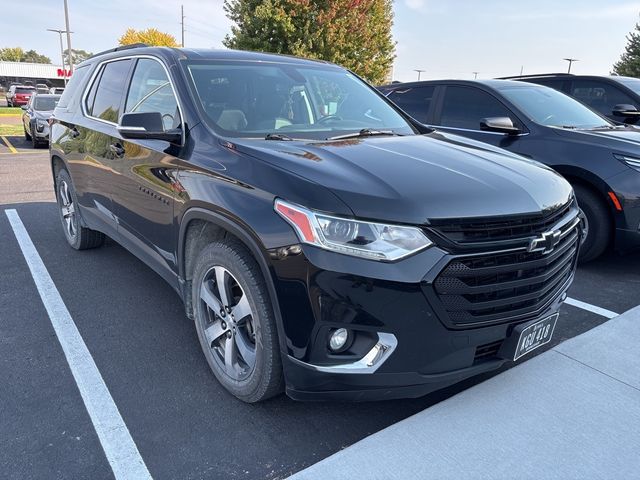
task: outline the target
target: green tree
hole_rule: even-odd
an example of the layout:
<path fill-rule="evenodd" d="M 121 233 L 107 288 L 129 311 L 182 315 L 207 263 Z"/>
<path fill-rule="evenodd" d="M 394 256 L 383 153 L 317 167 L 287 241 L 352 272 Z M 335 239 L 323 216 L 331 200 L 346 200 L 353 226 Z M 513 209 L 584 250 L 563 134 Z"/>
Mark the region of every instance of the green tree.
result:
<path fill-rule="evenodd" d="M 229 48 L 287 54 L 320 59 L 337 63 L 352 70 L 372 83 L 382 83 L 390 70 L 395 56 L 395 43 L 392 38 L 391 29 L 393 22 L 392 0 L 225 0 L 224 7 L 228 17 L 234 24 L 223 42 Z"/>
<path fill-rule="evenodd" d="M 30 50 L 25 52 L 21 47 L 9 47 L 0 49 L 0 60 L 19 62 L 44 63 L 51 63 L 50 59 L 44 55 L 38 54 L 35 50 Z"/>
<path fill-rule="evenodd" d="M 144 43 L 150 46 L 160 46 L 177 47 L 179 46 L 175 38 L 171 35 L 153 28 L 149 28 L 145 30 L 136 30 L 130 27 L 119 39 L 119 45 L 128 45 L 136 43 Z"/>
<path fill-rule="evenodd" d="M 627 46 L 625 47 L 625 51 L 621 56 L 619 61 L 614 64 L 612 73 L 618 75 L 636 77 L 640 77 L 640 24 L 636 24 L 635 31 L 631 32 L 627 35 Z"/>
<path fill-rule="evenodd" d="M 81 49 L 71 49 L 71 54 L 73 61 L 73 65 L 77 65 L 94 54 Z M 65 49 L 64 52 L 65 62 L 67 62 L 69 57 L 68 50 L 69 49 Z"/>
<path fill-rule="evenodd" d="M 50 64 L 51 62 L 50 58 L 44 55 L 40 54 L 33 50 L 30 50 L 25 52 L 23 57 L 21 61 L 24 62 L 37 63 L 41 63 Z"/>

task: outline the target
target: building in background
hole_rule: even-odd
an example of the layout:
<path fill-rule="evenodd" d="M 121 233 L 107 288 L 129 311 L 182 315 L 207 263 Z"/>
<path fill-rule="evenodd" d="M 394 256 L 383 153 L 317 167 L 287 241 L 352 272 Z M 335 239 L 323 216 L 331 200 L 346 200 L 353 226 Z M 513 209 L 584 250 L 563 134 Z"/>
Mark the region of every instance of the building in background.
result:
<path fill-rule="evenodd" d="M 64 79 L 71 77 L 71 71 L 63 69 L 61 65 L 22 62 L 0 61 L 0 88 L 7 90 L 11 84 L 16 83 L 27 85 L 36 86 L 36 84 L 45 84 L 49 87 L 64 87 Z"/>

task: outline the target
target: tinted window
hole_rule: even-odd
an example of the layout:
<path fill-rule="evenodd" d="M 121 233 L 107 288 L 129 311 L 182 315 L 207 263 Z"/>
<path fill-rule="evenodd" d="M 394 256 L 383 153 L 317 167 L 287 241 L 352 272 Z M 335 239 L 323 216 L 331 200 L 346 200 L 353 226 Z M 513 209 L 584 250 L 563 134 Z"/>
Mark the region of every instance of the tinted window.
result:
<path fill-rule="evenodd" d="M 571 93 L 573 97 L 589 106 L 599 112 L 605 115 L 611 115 L 615 105 L 622 104 L 637 104 L 629 96 L 616 87 L 608 83 L 591 80 L 574 80 L 572 83 Z"/>
<path fill-rule="evenodd" d="M 52 111 L 56 106 L 60 97 L 44 97 L 36 96 L 34 102 L 34 110 L 39 111 Z"/>
<path fill-rule="evenodd" d="M 149 59 L 139 59 L 136 65 L 127 97 L 125 112 L 161 112 L 165 131 L 180 125 L 180 121 L 177 103 L 170 82 L 162 65 L 157 61 Z"/>
<path fill-rule="evenodd" d="M 69 112 L 77 104 L 77 100 L 82 91 L 84 83 L 84 80 L 91 69 L 89 65 L 75 69 L 58 103 L 58 108 L 68 108 Z"/>
<path fill-rule="evenodd" d="M 481 90 L 475 88 L 454 86 L 448 86 L 446 89 L 440 123 L 443 126 L 469 129 L 480 130 L 480 121 L 485 118 L 492 117 L 510 117 L 515 122 L 516 121 L 512 114 L 493 96 Z"/>
<path fill-rule="evenodd" d="M 126 85 L 127 76 L 130 66 L 131 60 L 121 60 L 107 63 L 103 68 L 98 84 L 93 103 L 89 110 L 90 114 L 95 117 L 112 122 L 117 123 L 120 115 L 120 108 L 121 102 Z"/>
<path fill-rule="evenodd" d="M 424 86 L 401 89 L 396 90 L 391 93 L 388 98 L 398 105 L 402 109 L 418 121 L 425 123 L 427 122 L 428 113 L 433 97 L 435 90 L 435 86 Z"/>
<path fill-rule="evenodd" d="M 637 94 L 640 94 L 640 79 L 627 77 L 619 77 L 614 79 L 616 81 L 620 83 L 621 83 L 631 90 Z"/>
<path fill-rule="evenodd" d="M 551 88 L 562 91 L 565 81 L 564 79 L 535 79 L 530 82 L 550 87 Z"/>

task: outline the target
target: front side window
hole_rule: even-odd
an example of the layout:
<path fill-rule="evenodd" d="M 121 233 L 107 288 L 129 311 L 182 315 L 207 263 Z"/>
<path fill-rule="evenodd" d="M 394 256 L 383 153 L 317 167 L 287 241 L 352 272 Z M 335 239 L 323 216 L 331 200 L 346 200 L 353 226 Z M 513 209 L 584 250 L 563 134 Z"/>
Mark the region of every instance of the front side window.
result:
<path fill-rule="evenodd" d="M 186 72 L 206 122 L 215 130 L 224 135 L 259 138 L 271 133 L 278 133 L 296 138 L 322 139 L 358 132 L 363 129 L 390 130 L 398 134 L 414 134 L 413 128 L 398 112 L 368 86 L 348 71 L 332 66 L 296 65 L 246 61 L 225 62 L 221 61 L 199 61 L 185 63 Z"/>
<path fill-rule="evenodd" d="M 118 122 L 120 114 L 120 109 L 123 93 L 125 90 L 127 77 L 131 63 L 130 59 L 107 62 L 103 67 L 100 75 L 96 79 L 87 99 L 87 106 L 88 112 L 91 116 L 114 123 Z"/>
<path fill-rule="evenodd" d="M 509 117 L 515 120 L 509 110 L 499 101 L 494 97 L 488 93 L 476 88 L 456 86 L 447 86 L 445 93 L 440 122 L 442 126 L 475 130 L 480 130 L 480 123 L 482 119 L 492 117 Z"/>
<path fill-rule="evenodd" d="M 546 87 L 533 85 L 529 86 L 505 87 L 500 89 L 501 93 L 534 122 L 545 126 L 586 129 L 599 127 L 612 124 L 576 100 L 562 93 Z"/>
<path fill-rule="evenodd" d="M 177 101 L 175 97 L 168 77 L 162 65 L 158 61 L 144 58 L 138 60 L 133 74 L 126 101 L 125 113 L 146 112 L 158 112 L 162 115 L 163 123 L 165 130 L 176 128 L 181 124 Z"/>
<path fill-rule="evenodd" d="M 573 80 L 571 90 L 571 95 L 578 100 L 604 115 L 611 115 L 614 107 L 619 104 L 635 104 L 635 102 L 626 94 L 616 87 L 607 83 L 590 80 Z"/>
<path fill-rule="evenodd" d="M 425 123 L 428 121 L 428 114 L 435 90 L 435 86 L 424 86 L 418 87 L 402 88 L 394 91 L 387 97 L 391 100 L 403 110 L 420 122 Z"/>

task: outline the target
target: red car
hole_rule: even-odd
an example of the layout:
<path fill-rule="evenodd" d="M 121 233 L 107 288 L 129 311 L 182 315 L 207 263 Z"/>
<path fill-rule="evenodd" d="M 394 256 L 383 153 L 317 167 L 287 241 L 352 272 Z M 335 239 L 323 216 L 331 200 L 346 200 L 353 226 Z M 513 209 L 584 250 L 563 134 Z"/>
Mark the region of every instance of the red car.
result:
<path fill-rule="evenodd" d="M 6 95 L 7 105 L 9 107 L 26 105 L 34 92 L 35 92 L 35 88 L 30 86 L 12 85 L 9 89 Z"/>

